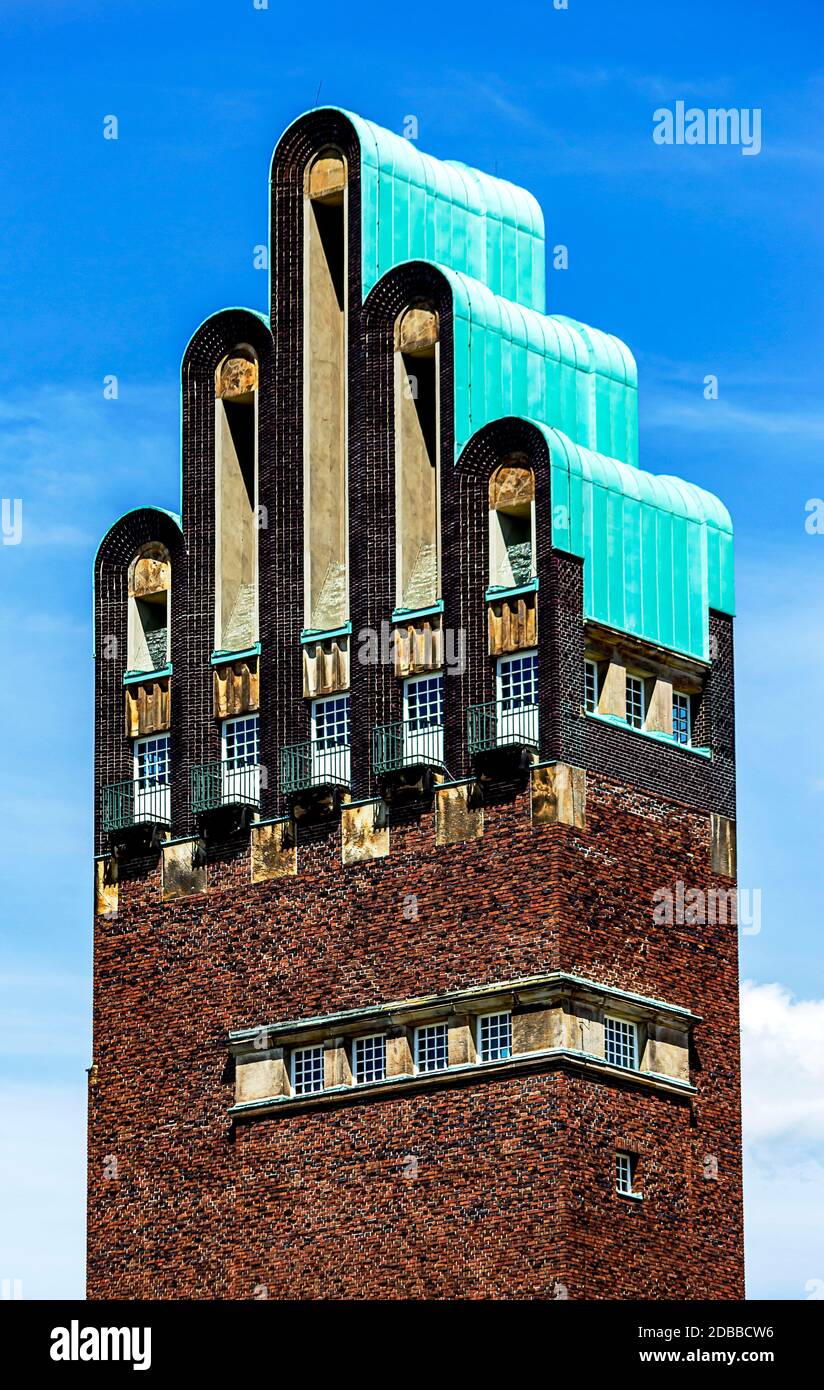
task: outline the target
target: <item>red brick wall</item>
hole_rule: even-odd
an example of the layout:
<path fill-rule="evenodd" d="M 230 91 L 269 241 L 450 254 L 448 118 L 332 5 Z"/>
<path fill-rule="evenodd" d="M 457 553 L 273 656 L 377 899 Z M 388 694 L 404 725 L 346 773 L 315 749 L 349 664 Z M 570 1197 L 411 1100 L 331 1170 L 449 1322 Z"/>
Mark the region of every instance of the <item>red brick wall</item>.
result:
<path fill-rule="evenodd" d="M 557 1280 L 571 1297 L 740 1298 L 742 1273 L 736 938 L 734 926 L 658 926 L 652 920 L 654 889 L 678 881 L 707 888 L 709 877 L 709 817 L 589 774 L 587 831 L 530 825 L 527 795 L 488 809 L 482 840 L 436 848 L 431 812 L 392 826 L 389 858 L 341 869 L 339 828 L 300 834 L 298 877 L 251 886 L 247 843 L 211 851 L 208 894 L 169 903 L 161 901 L 159 869 L 139 866 L 121 879 L 118 916 L 96 921 L 95 1058 L 100 1074 L 90 1100 L 89 1295 L 249 1297 L 263 1284 L 271 1297 L 553 1296 Z M 363 1006 L 413 994 L 487 983 L 558 968 L 690 1008 L 704 1018 L 695 1031 L 691 1100 L 558 1070 L 501 1078 L 230 1126 L 233 1086 L 226 1042 L 229 1029 Z M 614 1151 L 623 1146 L 638 1152 L 643 1203 L 624 1202 L 614 1194 Z M 417 920 L 403 915 L 408 894 L 417 897 Z M 717 1160 L 718 1178 L 704 1178 L 706 1156 Z M 108 1155 L 117 1159 L 117 1178 L 105 1176 Z"/>

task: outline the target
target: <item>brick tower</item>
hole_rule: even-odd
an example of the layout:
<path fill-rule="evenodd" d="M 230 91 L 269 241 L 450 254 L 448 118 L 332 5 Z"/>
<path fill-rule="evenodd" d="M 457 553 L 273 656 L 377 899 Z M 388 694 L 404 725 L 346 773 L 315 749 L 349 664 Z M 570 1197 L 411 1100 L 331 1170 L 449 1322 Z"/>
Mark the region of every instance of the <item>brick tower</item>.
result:
<path fill-rule="evenodd" d="M 458 163 L 439 161 L 360 117 L 327 107 L 298 118 L 278 143 L 271 169 L 271 312 L 223 309 L 200 325 L 182 360 L 182 515 L 141 506 L 107 532 L 96 557 L 96 887 L 93 1063 L 89 1099 L 89 1292 L 92 1297 L 731 1299 L 743 1296 L 735 860 L 732 531 L 725 507 L 697 486 L 638 468 L 636 364 L 617 338 L 546 311 L 542 212 L 526 191 Z"/>

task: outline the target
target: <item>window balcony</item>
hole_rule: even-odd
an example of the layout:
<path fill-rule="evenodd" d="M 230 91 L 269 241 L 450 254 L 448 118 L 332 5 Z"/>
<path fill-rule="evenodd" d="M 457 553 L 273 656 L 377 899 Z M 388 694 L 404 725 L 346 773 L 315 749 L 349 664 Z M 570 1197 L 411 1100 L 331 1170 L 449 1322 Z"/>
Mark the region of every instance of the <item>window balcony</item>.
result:
<path fill-rule="evenodd" d="M 286 746 L 281 749 L 281 788 L 284 796 L 293 796 L 316 788 L 320 789 L 334 787 L 349 788 L 351 781 L 351 761 L 350 746 L 348 742 L 333 742 L 327 739 L 319 739 Z"/>
<path fill-rule="evenodd" d="M 412 719 L 373 728 L 372 745 L 372 762 L 375 775 L 380 776 L 420 767 L 444 769 L 444 731 L 442 723 L 425 723 L 419 719 Z"/>
<path fill-rule="evenodd" d="M 171 821 L 170 808 L 170 787 L 167 779 L 148 777 L 123 781 L 102 787 L 102 829 L 107 833 L 131 829 L 138 826 L 169 826 Z"/>
<path fill-rule="evenodd" d="M 509 699 L 472 706 L 467 710 L 467 735 L 468 749 L 471 756 L 508 748 L 538 748 L 538 703 L 516 701 Z"/>
<path fill-rule="evenodd" d="M 193 814 L 201 814 L 227 808 L 245 807 L 260 809 L 261 767 L 256 763 L 239 763 L 235 760 L 213 761 L 191 767 L 191 806 Z"/>

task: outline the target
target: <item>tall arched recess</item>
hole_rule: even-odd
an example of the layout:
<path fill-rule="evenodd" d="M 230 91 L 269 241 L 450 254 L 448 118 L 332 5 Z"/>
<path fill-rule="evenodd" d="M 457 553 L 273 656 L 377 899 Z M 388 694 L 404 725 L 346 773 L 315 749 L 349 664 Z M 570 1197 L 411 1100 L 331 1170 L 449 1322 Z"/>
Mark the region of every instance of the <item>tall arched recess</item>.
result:
<path fill-rule="evenodd" d="M 258 641 L 258 444 L 258 361 L 252 348 L 239 344 L 223 359 L 215 375 L 215 646 L 218 651 L 244 651 Z"/>
<path fill-rule="evenodd" d="M 303 422 L 304 440 L 304 622 L 307 630 L 326 631 L 340 627 L 348 618 L 347 412 L 346 407 L 347 354 L 347 162 L 341 151 L 330 147 L 312 157 L 305 170 L 303 210 L 304 344 Z"/>
<path fill-rule="evenodd" d="M 440 596 L 439 513 L 439 314 L 426 302 L 407 307 L 396 319 L 394 334 L 395 491 L 396 559 L 396 607 L 401 610 L 418 610 L 434 604 Z"/>

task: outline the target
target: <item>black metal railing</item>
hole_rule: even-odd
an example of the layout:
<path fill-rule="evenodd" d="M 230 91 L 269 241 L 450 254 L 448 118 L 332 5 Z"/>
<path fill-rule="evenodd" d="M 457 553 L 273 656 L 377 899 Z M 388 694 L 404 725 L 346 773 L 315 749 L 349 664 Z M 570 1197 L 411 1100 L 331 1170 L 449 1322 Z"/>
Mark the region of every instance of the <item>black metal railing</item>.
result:
<path fill-rule="evenodd" d="M 281 750 L 281 788 L 284 795 L 293 795 L 317 787 L 339 786 L 349 787 L 351 780 L 351 762 L 350 745 L 346 743 L 328 744 L 325 739 L 284 746 Z"/>
<path fill-rule="evenodd" d="M 165 826 L 170 824 L 170 789 L 168 781 L 155 778 L 131 779 L 102 786 L 102 824 L 104 832 L 110 833 L 144 824 Z"/>
<path fill-rule="evenodd" d="M 418 721 L 412 720 L 374 727 L 372 738 L 372 758 L 373 770 L 376 775 L 382 775 L 420 766 L 442 768 L 444 764 L 444 732 L 442 724 L 421 725 Z"/>
<path fill-rule="evenodd" d="M 505 700 L 470 706 L 467 712 L 467 743 L 470 756 L 509 747 L 525 747 L 538 748 L 538 705 L 534 703 L 518 703 L 511 700 Z"/>
<path fill-rule="evenodd" d="M 260 807 L 261 767 L 256 764 L 238 764 L 230 760 L 210 762 L 192 767 L 190 777 L 191 807 L 194 814 L 236 806 Z"/>

